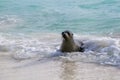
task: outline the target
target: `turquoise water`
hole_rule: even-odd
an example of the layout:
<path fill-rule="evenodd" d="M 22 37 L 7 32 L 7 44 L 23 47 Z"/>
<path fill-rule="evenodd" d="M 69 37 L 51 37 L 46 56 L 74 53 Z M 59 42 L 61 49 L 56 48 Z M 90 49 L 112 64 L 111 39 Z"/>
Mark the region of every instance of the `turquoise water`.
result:
<path fill-rule="evenodd" d="M 10 53 L 13 57 L 13 58 L 22 60 L 29 59 L 36 57 L 40 58 L 44 56 L 44 57 L 52 54 L 60 55 L 58 54 L 60 53 L 55 51 L 59 49 L 61 42 L 62 42 L 60 33 L 65 30 L 70 30 L 75 33 L 76 33 L 75 38 L 79 38 L 85 45 L 86 49 L 84 53 L 73 53 L 73 55 L 71 55 L 65 56 L 70 58 L 74 61 L 78 61 L 85 60 L 92 62 L 96 62 L 101 64 L 105 64 L 114 65 L 120 66 L 120 35 L 119 37 L 120 31 L 119 33 L 120 27 L 120 1 L 118 0 L 0 0 L 0 52 L 6 52 Z M 85 58 L 84 60 L 82 59 Z"/>
<path fill-rule="evenodd" d="M 70 30 L 76 33 L 85 34 L 119 34 L 120 26 L 120 2 L 119 0 L 18 0 L 1 0 L 0 3 L 0 25 L 1 29 L 0 30 L 1 32 L 20 33 L 31 33 L 50 32 L 57 33 L 67 29 L 68 30 Z"/>

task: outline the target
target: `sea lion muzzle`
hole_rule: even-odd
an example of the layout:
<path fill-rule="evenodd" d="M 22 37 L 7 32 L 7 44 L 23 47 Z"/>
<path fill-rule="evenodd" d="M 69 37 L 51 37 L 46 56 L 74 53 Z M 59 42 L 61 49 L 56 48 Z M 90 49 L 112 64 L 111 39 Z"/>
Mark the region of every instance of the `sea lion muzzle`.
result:
<path fill-rule="evenodd" d="M 69 36 L 67 33 L 63 32 L 62 33 L 62 37 L 66 40 Z"/>

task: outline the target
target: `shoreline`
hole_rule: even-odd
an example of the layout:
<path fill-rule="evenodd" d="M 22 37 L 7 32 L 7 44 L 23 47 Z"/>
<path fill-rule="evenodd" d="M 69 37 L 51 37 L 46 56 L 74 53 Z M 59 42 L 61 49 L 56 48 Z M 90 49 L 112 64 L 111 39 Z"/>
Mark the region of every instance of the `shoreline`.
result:
<path fill-rule="evenodd" d="M 28 64 L 30 65 L 15 68 L 15 66 L 22 65 L 26 61 L 19 61 L 17 62 L 16 60 L 12 59 L 9 57 L 5 55 L 2 59 L 0 55 L 0 80 L 119 80 L 120 78 L 120 69 L 116 68 L 117 67 L 108 66 L 104 66 L 95 64 L 79 62 L 73 62 L 64 60 L 60 61 L 59 60 L 43 61 L 44 62 L 38 61 L 33 61 L 35 62 Z"/>

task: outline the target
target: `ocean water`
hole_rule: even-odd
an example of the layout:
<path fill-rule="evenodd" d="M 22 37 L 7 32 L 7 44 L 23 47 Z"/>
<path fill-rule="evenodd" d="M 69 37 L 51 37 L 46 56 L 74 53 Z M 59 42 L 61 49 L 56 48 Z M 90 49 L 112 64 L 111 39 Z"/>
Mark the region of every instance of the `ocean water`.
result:
<path fill-rule="evenodd" d="M 12 59 L 20 61 L 35 59 L 36 61 L 45 60 L 49 61 L 51 59 L 56 58 L 60 60 L 66 60 L 78 62 L 82 62 L 95 63 L 102 65 L 110 65 L 116 67 L 120 67 L 120 31 L 119 33 L 120 27 L 120 1 L 118 0 L 0 0 L 0 53 L 0 57 L 7 56 L 12 57 Z M 62 34 L 60 33 L 65 30 L 69 30 L 71 31 L 75 34 L 74 37 L 76 39 L 82 40 L 85 45 L 85 52 L 81 53 L 80 52 L 66 53 L 66 55 L 58 51 L 62 41 L 61 35 Z"/>
<path fill-rule="evenodd" d="M 14 33 L 31 33 L 50 32 L 55 32 L 57 33 L 67 29 L 71 30 L 76 33 L 85 34 L 119 34 L 119 32 L 120 26 L 119 28 L 120 22 L 119 24 L 120 19 L 119 0 L 77 0 L 78 1 L 72 0 L 60 0 L 62 1 L 54 0 L 30 0 L 22 0 L 18 1 L 10 0 L 1 0 L 0 3 L 0 20 L 1 32 Z M 7 29 L 7 30 L 5 29 L 6 27 Z"/>
<path fill-rule="evenodd" d="M 0 0 L 0 72 L 0 80 L 38 80 L 42 79 L 43 80 L 99 80 L 97 79 L 104 80 L 120 80 L 119 74 L 120 62 L 120 31 L 119 33 L 120 27 L 120 0 Z M 85 52 L 60 53 L 59 49 L 62 41 L 61 32 L 65 30 L 71 30 L 74 34 L 74 38 L 84 42 Z M 98 65 L 96 66 L 92 64 Z"/>

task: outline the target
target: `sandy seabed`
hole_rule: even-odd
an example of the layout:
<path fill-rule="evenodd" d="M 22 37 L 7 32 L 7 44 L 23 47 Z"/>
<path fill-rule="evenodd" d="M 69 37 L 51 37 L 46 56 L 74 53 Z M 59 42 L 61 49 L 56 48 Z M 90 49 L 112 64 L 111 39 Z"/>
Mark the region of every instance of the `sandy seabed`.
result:
<path fill-rule="evenodd" d="M 96 64 L 90 63 L 79 62 L 75 62 L 64 60 L 51 60 L 45 61 L 47 60 L 42 61 L 34 60 L 25 60 L 19 61 L 14 59 L 7 54 L 1 55 L 0 56 L 0 80 L 120 80 L 120 69 L 115 67 L 109 66 L 104 66 Z"/>

